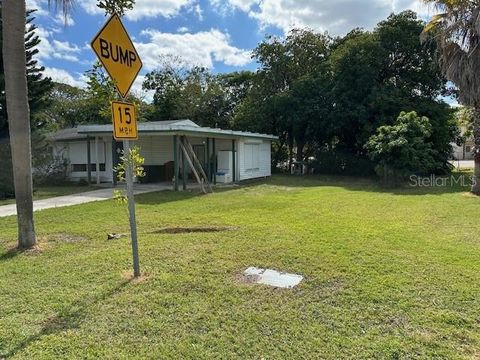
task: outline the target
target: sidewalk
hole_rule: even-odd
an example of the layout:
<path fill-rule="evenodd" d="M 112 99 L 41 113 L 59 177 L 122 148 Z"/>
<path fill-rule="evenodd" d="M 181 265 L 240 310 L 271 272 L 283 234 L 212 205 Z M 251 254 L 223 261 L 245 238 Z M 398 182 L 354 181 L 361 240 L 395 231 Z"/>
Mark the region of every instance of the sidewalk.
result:
<path fill-rule="evenodd" d="M 33 201 L 34 211 L 46 209 L 69 206 L 112 199 L 114 188 L 107 188 L 81 193 L 57 197 Z M 136 184 L 134 194 L 140 194 L 168 190 L 172 187 L 162 184 Z M 16 204 L 6 205 L 0 206 L 0 218 L 10 216 L 16 215 Z M 121 187 L 116 188 L 121 190 Z"/>

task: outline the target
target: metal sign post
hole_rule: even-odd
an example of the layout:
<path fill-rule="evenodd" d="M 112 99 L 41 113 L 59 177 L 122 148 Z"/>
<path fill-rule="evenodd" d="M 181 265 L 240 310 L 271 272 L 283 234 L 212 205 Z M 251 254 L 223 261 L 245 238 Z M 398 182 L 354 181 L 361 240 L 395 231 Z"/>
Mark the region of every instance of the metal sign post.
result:
<path fill-rule="evenodd" d="M 138 250 L 137 229 L 136 220 L 135 205 L 134 196 L 133 181 L 134 179 L 133 174 L 133 170 L 134 164 L 129 160 L 125 170 L 125 174 L 127 190 L 128 206 L 130 224 L 131 234 L 131 238 L 133 261 L 134 277 L 140 277 L 139 257 Z M 130 140 L 123 140 L 124 154 L 130 155 Z"/>
<path fill-rule="evenodd" d="M 123 100 L 127 96 L 133 83 L 142 67 L 142 63 L 137 51 L 118 15 L 113 14 L 91 43 L 92 48 L 105 69 L 112 79 L 118 92 Z M 128 207 L 131 235 L 134 277 L 140 277 L 140 271 L 136 220 L 134 194 L 133 184 L 135 167 L 131 154 L 130 140 L 135 140 L 138 136 L 135 105 L 124 102 L 112 101 L 113 137 L 117 140 L 123 140 L 124 150 L 124 155 L 126 159 L 125 168 L 125 176 L 127 188 Z"/>

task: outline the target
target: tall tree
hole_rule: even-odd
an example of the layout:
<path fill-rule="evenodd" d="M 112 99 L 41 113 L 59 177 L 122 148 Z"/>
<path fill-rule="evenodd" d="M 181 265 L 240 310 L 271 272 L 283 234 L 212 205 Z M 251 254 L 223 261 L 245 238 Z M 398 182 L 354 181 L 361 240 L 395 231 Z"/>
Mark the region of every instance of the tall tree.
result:
<path fill-rule="evenodd" d="M 232 128 L 232 120 L 239 104 L 245 96 L 250 87 L 249 83 L 254 74 L 248 72 L 234 73 L 226 75 L 214 75 L 208 68 L 186 65 L 181 59 L 174 57 L 164 57 L 161 62 L 159 68 L 147 74 L 143 85 L 143 89 L 154 91 L 153 101 L 154 111 L 150 116 L 150 120 L 190 119 L 202 126 Z"/>
<path fill-rule="evenodd" d="M 380 126 L 391 125 L 402 111 L 416 111 L 419 115 L 428 117 L 432 125 L 432 131 L 428 140 L 436 151 L 435 156 L 437 167 L 436 172 L 444 172 L 449 170 L 449 159 L 452 149 L 450 144 L 456 137 L 456 127 L 452 120 L 449 106 L 438 98 L 448 92 L 446 82 L 435 59 L 436 43 L 422 44 L 419 39 L 425 25 L 412 10 L 390 16 L 378 24 L 373 32 L 361 32 L 357 30 L 340 41 L 331 57 L 333 79 L 332 98 L 336 100 L 332 121 L 335 125 L 335 133 L 338 138 L 337 151 L 360 159 L 366 159 L 366 155 L 364 145 Z"/>
<path fill-rule="evenodd" d="M 3 42 L 2 46 L 5 76 L 6 102 L 7 108 L 13 168 L 18 225 L 18 248 L 30 248 L 36 244 L 36 238 L 33 217 L 33 200 L 31 154 L 30 119 L 26 67 L 25 42 L 25 1 L 7 1 L 2 3 L 2 24 Z"/>
<path fill-rule="evenodd" d="M 52 89 L 48 94 L 52 103 L 48 108 L 44 110 L 40 116 L 45 128 L 49 131 L 56 131 L 61 129 L 74 127 L 81 124 L 94 123 L 107 123 L 100 114 L 106 108 L 107 104 L 101 104 L 93 94 L 93 92 L 80 88 L 61 83 L 55 83 Z M 111 121 L 109 116 L 107 121 Z"/>
<path fill-rule="evenodd" d="M 51 105 L 49 94 L 53 87 L 53 84 L 50 78 L 43 76 L 44 67 L 38 65 L 38 61 L 35 58 L 39 51 L 37 47 L 40 42 L 39 36 L 35 34 L 37 28 L 34 22 L 34 14 L 36 10 L 28 10 L 26 16 L 26 27 L 25 40 L 27 71 L 28 97 L 30 109 L 31 125 L 32 129 L 36 129 L 42 127 L 43 123 L 41 116 L 42 112 Z M 2 37 L 1 33 L 2 29 L 2 23 L 0 20 L 0 137 L 8 132 L 7 112 L 5 92 L 4 70 L 2 56 L 1 57 Z M 1 17 L 1 5 L 0 7 L 0 19 Z"/>
<path fill-rule="evenodd" d="M 327 74 L 327 60 L 330 53 L 331 38 L 325 34 L 318 34 L 306 29 L 296 29 L 291 31 L 285 39 L 274 37 L 268 37 L 258 45 L 253 54 L 255 59 L 259 62 L 260 68 L 257 72 L 252 90 L 236 116 L 236 125 L 253 130 L 274 133 L 280 137 L 280 144 L 287 145 L 289 156 L 289 166 L 291 167 L 294 156 L 299 162 L 305 159 L 305 148 L 315 129 L 320 129 L 317 125 L 322 119 L 318 112 L 322 98 L 316 89 L 322 88 Z M 273 157 L 277 157 L 283 152 L 280 147 Z"/>
<path fill-rule="evenodd" d="M 33 198 L 31 152 L 30 115 L 28 96 L 27 69 L 27 62 L 25 42 L 26 15 L 26 5 L 24 0 L 2 1 L 2 54 L 5 78 L 5 90 L 13 168 L 17 212 L 18 232 L 18 248 L 30 248 L 36 244 L 36 238 L 33 217 Z M 72 0 L 57 0 L 57 4 L 63 7 L 65 15 L 68 11 Z"/>
<path fill-rule="evenodd" d="M 457 86 L 459 91 L 459 99 L 462 104 L 472 107 L 474 120 L 473 131 L 475 142 L 475 168 L 473 185 L 471 191 L 480 196 L 480 66 L 480 26 L 479 28 L 480 6 L 479 1 L 451 0 L 423 0 L 427 3 L 435 5 L 439 13 L 433 17 L 424 30 L 424 41 L 431 35 L 439 45 L 439 61 L 445 76 Z"/>
<path fill-rule="evenodd" d="M 36 34 L 36 27 L 33 23 L 34 19 L 33 15 L 36 11 L 30 10 L 26 13 L 27 19 L 27 24 L 25 36 L 26 59 L 27 65 L 27 81 L 28 85 L 31 126 L 32 132 L 46 125 L 42 115 L 50 105 L 49 91 L 52 87 L 52 80 L 42 75 L 44 68 L 37 63 L 35 56 L 38 52 L 37 46 L 40 42 L 39 38 Z M 8 138 L 8 122 L 6 101 L 5 94 L 5 73 L 3 65 L 2 52 L 2 23 L 0 19 L 0 153 L 0 167 L 1 171 L 0 180 L 0 197 L 14 197 L 14 189 L 12 164 L 10 146 L 10 142 Z M 1 19 L 1 5 L 0 7 L 0 17 Z"/>

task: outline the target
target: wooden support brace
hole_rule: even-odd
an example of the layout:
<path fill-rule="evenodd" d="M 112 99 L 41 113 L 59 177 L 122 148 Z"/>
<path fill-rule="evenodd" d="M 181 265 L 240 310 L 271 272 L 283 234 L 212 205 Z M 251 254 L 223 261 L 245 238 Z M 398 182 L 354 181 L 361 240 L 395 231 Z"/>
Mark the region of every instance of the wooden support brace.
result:
<path fill-rule="evenodd" d="M 206 188 L 205 190 L 204 184 L 201 180 L 199 175 L 189 155 L 186 147 L 184 143 L 184 138 L 182 137 L 180 142 L 180 146 L 188 163 L 191 168 L 194 175 L 198 183 L 200 184 L 202 192 L 207 193 Z"/>
<path fill-rule="evenodd" d="M 208 182 L 207 177 L 194 151 L 192 146 L 188 140 L 184 137 L 184 144 L 188 151 L 192 157 L 193 161 L 197 164 L 199 172 L 203 178 L 203 179 L 207 180 L 207 182 L 210 192 L 214 192 L 213 191 L 211 187 L 211 184 Z"/>

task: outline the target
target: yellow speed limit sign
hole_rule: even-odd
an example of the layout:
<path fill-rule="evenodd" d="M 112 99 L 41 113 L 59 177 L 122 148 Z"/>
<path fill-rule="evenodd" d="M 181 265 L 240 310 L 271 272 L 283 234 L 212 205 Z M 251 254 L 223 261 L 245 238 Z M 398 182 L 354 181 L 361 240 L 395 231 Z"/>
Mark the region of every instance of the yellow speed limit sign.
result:
<path fill-rule="evenodd" d="M 123 102 L 113 101 L 112 104 L 112 116 L 114 131 L 114 138 L 117 140 L 136 140 L 138 137 L 137 125 L 136 112 L 135 105 L 133 104 Z"/>

